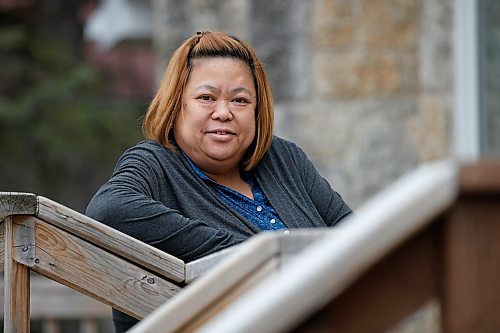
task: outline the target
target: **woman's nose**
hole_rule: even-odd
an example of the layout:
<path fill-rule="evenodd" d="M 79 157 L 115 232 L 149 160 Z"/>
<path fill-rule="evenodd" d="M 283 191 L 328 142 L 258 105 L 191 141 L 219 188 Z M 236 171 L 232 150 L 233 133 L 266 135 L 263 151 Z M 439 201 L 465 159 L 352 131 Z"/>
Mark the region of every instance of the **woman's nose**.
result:
<path fill-rule="evenodd" d="M 223 100 L 219 100 L 216 104 L 214 110 L 212 114 L 212 119 L 216 120 L 217 119 L 221 120 L 222 121 L 232 120 L 233 119 L 233 115 L 230 109 L 230 107 L 229 102 Z"/>

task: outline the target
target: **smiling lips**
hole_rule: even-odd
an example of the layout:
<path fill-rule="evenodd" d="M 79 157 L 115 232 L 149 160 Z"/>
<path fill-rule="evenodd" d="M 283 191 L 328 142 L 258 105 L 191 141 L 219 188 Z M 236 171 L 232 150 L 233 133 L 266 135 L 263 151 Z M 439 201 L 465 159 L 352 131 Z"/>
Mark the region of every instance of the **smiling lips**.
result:
<path fill-rule="evenodd" d="M 236 134 L 232 131 L 227 129 L 216 129 L 208 131 L 206 133 L 212 140 L 220 142 L 228 142 L 232 140 L 232 138 L 234 138 Z"/>
<path fill-rule="evenodd" d="M 207 131 L 208 134 L 225 135 L 235 135 L 235 133 L 229 130 L 225 129 L 217 129 L 215 130 Z"/>

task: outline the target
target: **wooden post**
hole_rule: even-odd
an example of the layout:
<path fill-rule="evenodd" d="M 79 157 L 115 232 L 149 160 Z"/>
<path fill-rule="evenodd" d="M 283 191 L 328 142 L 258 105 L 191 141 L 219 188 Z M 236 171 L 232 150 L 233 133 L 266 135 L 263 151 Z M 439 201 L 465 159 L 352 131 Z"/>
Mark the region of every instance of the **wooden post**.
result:
<path fill-rule="evenodd" d="M 399 321 L 411 314 L 438 294 L 440 258 L 438 252 L 439 246 L 440 226 L 436 219 L 435 225 L 429 226 L 397 248 L 368 270 L 342 293 L 323 308 L 317 311 L 309 318 L 303 322 L 291 332 L 298 333 L 324 333 L 328 332 L 347 333 L 357 332 L 358 333 L 383 332 L 389 329 Z"/>
<path fill-rule="evenodd" d="M 29 193 L 5 192 L 0 192 L 0 224 L 9 216 L 14 215 L 33 215 L 37 213 L 38 207 L 38 203 L 36 195 Z M 5 255 L 3 252 L 5 247 L 4 242 L 4 229 L 3 225 L 0 229 L 0 271 L 3 271 L 3 268 Z"/>
<path fill-rule="evenodd" d="M 13 252 L 16 251 L 14 244 L 14 239 L 15 235 L 14 230 L 15 217 L 7 217 L 4 224 L 5 232 L 5 255 L 4 278 L 5 293 L 4 304 L 4 332 L 17 333 L 29 333 L 30 329 L 29 312 L 30 305 L 29 301 L 30 295 L 30 281 L 29 268 L 16 262 L 13 258 Z"/>
<path fill-rule="evenodd" d="M 38 208 L 38 201 L 36 195 L 29 193 L 5 192 L 0 192 L 0 222 L 4 220 L 7 216 L 16 215 L 36 215 Z"/>
<path fill-rule="evenodd" d="M 38 207 L 38 203 L 36 195 L 28 193 L 0 192 L 0 222 L 4 222 L 2 226 L 3 232 L 4 253 L 3 257 L 4 269 L 4 332 L 17 333 L 29 333 L 30 329 L 29 314 L 30 281 L 29 268 L 19 263 L 14 260 L 15 252 L 25 250 L 16 248 L 16 237 L 32 237 L 32 231 L 19 229 L 20 233 L 18 236 L 14 225 L 17 218 L 13 215 L 33 215 L 37 213 Z"/>
<path fill-rule="evenodd" d="M 500 163 L 483 163 L 466 166 L 462 169 L 460 183 L 460 195 L 456 203 L 452 208 L 444 227 L 444 253 L 442 309 L 443 319 L 443 331 L 456 333 L 469 332 L 500 332 L 500 291 L 499 287 L 500 275 Z"/>

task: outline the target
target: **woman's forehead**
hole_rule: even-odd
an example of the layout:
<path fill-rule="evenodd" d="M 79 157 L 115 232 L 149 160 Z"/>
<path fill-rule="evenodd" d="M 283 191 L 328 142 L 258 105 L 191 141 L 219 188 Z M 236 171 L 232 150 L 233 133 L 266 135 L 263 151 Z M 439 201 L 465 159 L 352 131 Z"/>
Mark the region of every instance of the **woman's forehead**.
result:
<path fill-rule="evenodd" d="M 235 86 L 230 89 L 235 89 L 238 87 L 250 90 L 255 90 L 254 79 L 246 63 L 238 59 L 228 58 L 203 58 L 194 63 L 186 86 L 193 89 L 200 89 L 207 88 L 210 90 L 221 89 L 220 84 Z"/>
<path fill-rule="evenodd" d="M 192 59 L 192 63 L 191 64 L 192 68 L 191 72 L 194 68 L 199 67 L 205 65 L 210 65 L 219 64 L 223 65 L 236 64 L 245 66 L 251 73 L 250 68 L 250 67 L 248 63 L 241 59 L 233 57 L 228 57 L 219 56 L 215 57 L 201 57 Z"/>

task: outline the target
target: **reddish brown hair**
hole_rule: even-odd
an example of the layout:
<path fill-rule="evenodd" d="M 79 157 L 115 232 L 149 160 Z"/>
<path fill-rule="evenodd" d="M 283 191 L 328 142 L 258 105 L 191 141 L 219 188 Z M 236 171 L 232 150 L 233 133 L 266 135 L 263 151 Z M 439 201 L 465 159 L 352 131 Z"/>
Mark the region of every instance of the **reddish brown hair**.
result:
<path fill-rule="evenodd" d="M 145 137 L 149 139 L 154 140 L 171 149 L 175 149 L 172 142 L 173 136 L 173 125 L 181 109 L 183 91 L 187 83 L 192 67 L 192 60 L 216 57 L 225 57 L 238 59 L 248 64 L 254 80 L 257 97 L 257 103 L 255 112 L 256 126 L 256 135 L 246 154 L 247 158 L 243 163 L 246 170 L 251 170 L 258 164 L 271 144 L 273 135 L 274 117 L 273 100 L 269 82 L 263 67 L 254 50 L 246 43 L 237 38 L 224 33 L 206 31 L 208 32 L 200 32 L 184 41 L 174 53 L 165 72 L 159 88 L 149 107 L 144 119 L 142 127 Z"/>

